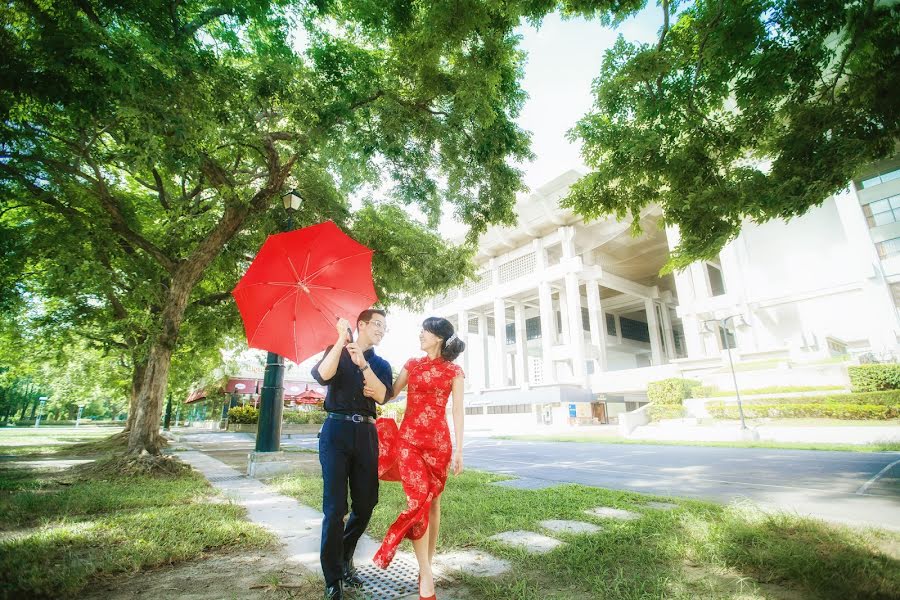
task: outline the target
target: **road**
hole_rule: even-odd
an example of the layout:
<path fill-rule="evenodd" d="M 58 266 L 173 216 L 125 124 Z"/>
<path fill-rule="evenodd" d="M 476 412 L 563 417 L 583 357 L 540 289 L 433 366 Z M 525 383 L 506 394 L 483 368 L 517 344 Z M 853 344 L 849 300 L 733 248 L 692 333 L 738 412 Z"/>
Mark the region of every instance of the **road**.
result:
<path fill-rule="evenodd" d="M 517 476 L 539 485 L 543 482 L 571 483 L 661 495 L 709 500 L 725 503 L 748 499 L 767 509 L 776 509 L 855 525 L 876 526 L 900 531 L 900 452 L 868 453 L 736 448 L 521 441 L 472 438 L 465 441 L 465 465 L 470 468 Z M 314 435 L 285 439 L 282 446 L 317 447 Z"/>

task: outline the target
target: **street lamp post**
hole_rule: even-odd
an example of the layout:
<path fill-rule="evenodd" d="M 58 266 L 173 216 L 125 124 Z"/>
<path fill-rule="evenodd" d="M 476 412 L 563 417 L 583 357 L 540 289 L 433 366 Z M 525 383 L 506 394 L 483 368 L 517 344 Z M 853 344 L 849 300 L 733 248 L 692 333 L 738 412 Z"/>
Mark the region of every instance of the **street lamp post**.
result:
<path fill-rule="evenodd" d="M 264 376 L 264 382 L 259 404 L 259 412 L 255 452 L 259 453 L 278 452 L 280 448 L 281 424 L 283 408 L 283 398 L 284 358 L 275 353 L 268 351 Z M 287 231 L 293 230 L 293 214 L 301 206 L 302 198 L 295 189 L 282 196 L 282 203 L 288 214 L 288 220 Z"/>
<path fill-rule="evenodd" d="M 709 323 L 716 323 L 716 334 L 721 335 L 725 345 L 734 386 L 742 430 L 747 430 L 739 389 L 734 368 L 730 345 L 728 340 L 728 336 L 726 326 L 727 321 L 737 318 L 743 318 L 741 314 L 735 314 L 719 319 L 712 319 L 704 321 L 704 324 L 708 326 Z"/>
<path fill-rule="evenodd" d="M 80 403 L 76 406 L 78 406 L 78 412 L 77 414 L 75 427 L 77 428 L 78 427 L 80 423 L 80 419 L 82 415 L 83 410 L 85 406 L 85 403 Z"/>
<path fill-rule="evenodd" d="M 228 411 L 238 405 L 238 395 L 246 386 L 242 383 L 236 383 L 233 388 L 233 390 L 229 401 L 224 404 L 223 408 L 222 419 L 224 423 L 223 429 L 227 428 Z"/>
<path fill-rule="evenodd" d="M 167 399 L 167 403 L 164 420 L 164 430 L 166 431 L 170 430 L 171 421 L 172 401 L 172 394 L 170 391 Z"/>
<path fill-rule="evenodd" d="M 39 397 L 39 402 L 38 411 L 34 427 L 38 429 L 40 422 L 46 402 L 48 398 L 44 396 Z"/>

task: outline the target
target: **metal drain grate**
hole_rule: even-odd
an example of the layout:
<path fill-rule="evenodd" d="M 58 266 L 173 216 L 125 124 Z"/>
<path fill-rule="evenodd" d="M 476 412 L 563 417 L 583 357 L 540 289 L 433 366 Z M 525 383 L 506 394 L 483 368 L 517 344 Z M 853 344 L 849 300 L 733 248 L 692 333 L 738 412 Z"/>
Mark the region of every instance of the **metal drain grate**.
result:
<path fill-rule="evenodd" d="M 388 569 L 383 570 L 373 565 L 357 567 L 358 576 L 365 582 L 362 591 L 363 597 L 369 600 L 394 600 L 418 593 L 418 565 L 414 559 L 399 556 L 395 556 Z M 436 584 L 444 578 L 435 575 Z"/>
<path fill-rule="evenodd" d="M 217 482 L 232 481 L 248 479 L 247 475 L 232 475 L 230 476 L 219 476 L 209 477 L 208 480 L 210 482 Z"/>

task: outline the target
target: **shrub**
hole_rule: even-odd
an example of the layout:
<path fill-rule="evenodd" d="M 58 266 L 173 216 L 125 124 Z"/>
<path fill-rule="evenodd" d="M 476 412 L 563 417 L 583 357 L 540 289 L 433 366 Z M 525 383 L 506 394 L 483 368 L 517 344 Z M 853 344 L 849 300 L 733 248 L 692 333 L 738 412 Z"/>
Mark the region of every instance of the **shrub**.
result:
<path fill-rule="evenodd" d="M 719 391 L 716 386 L 704 386 L 700 385 L 692 388 L 691 393 L 691 398 L 707 398 L 715 396 Z"/>
<path fill-rule="evenodd" d="M 327 412 L 318 410 L 307 412 L 307 422 L 311 424 L 324 424 L 327 418 Z"/>
<path fill-rule="evenodd" d="M 820 402 L 819 403 L 787 404 L 750 404 L 742 406 L 745 418 L 826 418 L 856 420 L 888 420 L 900 417 L 900 411 L 897 406 Z M 715 403 L 706 407 L 713 417 L 721 419 L 739 419 L 739 412 L 736 404 Z"/>
<path fill-rule="evenodd" d="M 228 412 L 228 419 L 229 423 L 240 424 L 258 424 L 259 411 L 251 405 L 232 407 Z"/>
<path fill-rule="evenodd" d="M 870 364 L 848 367 L 851 384 L 853 392 L 869 392 L 900 389 L 900 364 L 892 363 L 884 363 L 880 364 Z"/>
<path fill-rule="evenodd" d="M 693 380 L 678 378 L 671 378 L 663 380 L 649 383 L 647 391 L 648 399 L 656 405 L 664 405 L 677 406 L 681 405 L 683 400 L 691 397 L 691 391 L 695 388 L 700 387 L 700 382 Z"/>
<path fill-rule="evenodd" d="M 682 418 L 684 410 L 682 406 L 664 405 L 660 405 L 652 404 L 648 410 L 651 421 L 658 421 L 662 419 L 673 419 Z"/>
<path fill-rule="evenodd" d="M 817 417 L 843 419 L 882 420 L 900 418 L 900 390 L 880 392 L 837 394 L 812 398 L 769 398 L 742 402 L 744 415 L 751 418 L 767 417 L 778 418 L 802 418 Z M 706 408 L 714 418 L 738 418 L 738 409 L 736 404 L 720 402 L 706 403 Z"/>
<path fill-rule="evenodd" d="M 284 411 L 282 417 L 283 424 L 309 424 L 309 414 L 305 411 Z"/>

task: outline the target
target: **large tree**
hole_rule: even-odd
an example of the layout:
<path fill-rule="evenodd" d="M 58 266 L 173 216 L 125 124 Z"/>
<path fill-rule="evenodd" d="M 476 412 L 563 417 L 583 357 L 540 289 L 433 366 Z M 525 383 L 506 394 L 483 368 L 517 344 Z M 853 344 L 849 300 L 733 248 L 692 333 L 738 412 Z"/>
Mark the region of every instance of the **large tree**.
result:
<path fill-rule="evenodd" d="M 680 269 L 695 260 L 714 257 L 748 219 L 757 222 L 799 216 L 846 186 L 866 164 L 895 152 L 900 130 L 898 91 L 900 87 L 900 16 L 897 2 L 876 0 L 742 0 L 700 0 L 689 3 L 660 0 L 663 24 L 656 44 L 631 43 L 620 37 L 606 55 L 594 87 L 595 107 L 569 134 L 583 144 L 583 156 L 593 171 L 576 185 L 564 203 L 589 219 L 611 214 L 637 221 L 640 210 L 651 203 L 663 207 L 665 223 L 679 226 L 682 239 L 668 266 Z M 625 2 L 617 12 L 601 12 L 608 19 L 621 19 L 641 8 L 647 2 Z M 572 11 L 590 15 L 596 12 L 595 2 L 573 2 Z"/>
<path fill-rule="evenodd" d="M 457 249 L 447 248 L 413 219 L 396 220 L 398 206 L 418 205 L 433 227 L 445 201 L 476 235 L 492 222 L 508 222 L 521 174 L 508 164 L 528 155 L 527 136 L 512 123 L 524 97 L 517 84 L 521 61 L 512 32 L 523 11 L 490 2 L 425 2 L 152 1 L 64 0 L 52 3 L 12 2 L 0 6 L 0 52 L 8 66 L 0 97 L 0 197 L 17 230 L 34 240 L 45 269 L 55 272 L 58 298 L 81 295 L 80 281 L 89 284 L 83 304 L 108 311 L 122 341 L 142 350 L 143 365 L 129 438 L 129 453 L 159 453 L 158 425 L 171 363 L 186 317 L 223 299 L 266 232 L 275 230 L 271 207 L 285 191 L 297 189 L 305 201 L 294 221 L 301 225 L 332 218 L 352 233 L 357 225 L 376 251 L 376 281 L 386 298 L 409 299 L 458 282 L 470 268 Z M 393 181 L 392 202 L 367 204 L 356 220 L 346 195 L 366 183 L 376 188 L 383 181 Z M 421 240 L 416 257 L 403 257 L 395 243 L 410 238 Z"/>

